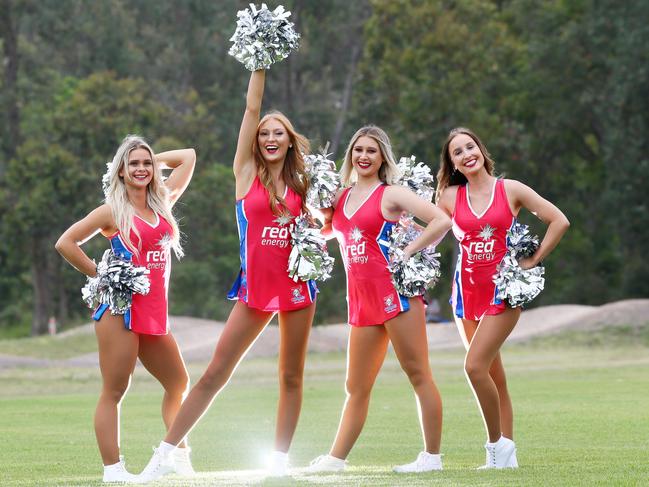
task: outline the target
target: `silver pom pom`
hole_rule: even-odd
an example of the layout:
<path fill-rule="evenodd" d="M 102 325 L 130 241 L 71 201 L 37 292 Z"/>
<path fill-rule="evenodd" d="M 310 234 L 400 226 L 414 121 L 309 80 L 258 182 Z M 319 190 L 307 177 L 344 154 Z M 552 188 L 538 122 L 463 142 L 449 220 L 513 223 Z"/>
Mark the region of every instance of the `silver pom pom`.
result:
<path fill-rule="evenodd" d="M 540 265 L 530 269 L 524 270 L 519 266 L 519 260 L 533 255 L 539 245 L 539 237 L 530 235 L 528 226 L 517 222 L 507 233 L 508 248 L 507 253 L 497 268 L 497 272 L 493 280 L 497 288 L 497 297 L 507 302 L 510 307 L 517 307 L 529 303 L 544 289 L 544 267 Z"/>
<path fill-rule="evenodd" d="M 292 12 L 285 11 L 283 6 L 279 6 L 272 12 L 263 2 L 258 10 L 254 4 L 250 4 L 250 8 L 239 11 L 236 31 L 230 40 L 233 44 L 228 53 L 245 65 L 248 70 L 253 71 L 263 69 L 267 69 L 273 64 L 284 59 L 294 50 L 298 48 L 300 35 L 295 32 L 292 22 L 287 21 Z"/>
<path fill-rule="evenodd" d="M 329 159 L 332 154 L 326 154 L 326 148 L 318 154 L 305 155 L 304 160 L 309 186 L 307 194 L 307 204 L 314 208 L 320 209 L 332 207 L 337 192 L 340 187 L 340 177 L 337 171 L 334 161 Z"/>
<path fill-rule="evenodd" d="M 392 274 L 393 283 L 399 294 L 408 297 L 423 295 L 428 288 L 432 288 L 436 283 L 441 275 L 439 258 L 440 254 L 435 251 L 435 246 L 430 246 L 421 250 L 410 257 L 406 263 L 403 259 L 405 247 L 420 235 L 421 231 L 417 229 L 412 218 L 402 217 L 391 233 L 388 252 L 390 259 L 390 263 L 388 267 Z"/>
<path fill-rule="evenodd" d="M 507 234 L 507 238 L 508 248 L 512 249 L 518 259 L 520 259 L 532 256 L 536 251 L 540 245 L 538 236 L 529 234 L 529 226 L 516 222 Z"/>
<path fill-rule="evenodd" d="M 329 255 L 327 249 L 326 242 L 318 229 L 311 226 L 308 219 L 304 214 L 295 219 L 294 223 L 291 228 L 292 244 L 292 249 L 289 257 L 288 268 L 288 275 L 295 281 L 301 280 L 305 281 L 313 279 L 323 281 L 331 277 L 334 263 L 334 258 Z"/>
<path fill-rule="evenodd" d="M 430 168 L 422 162 L 417 162 L 416 156 L 412 155 L 408 158 L 403 156 L 397 165 L 401 173 L 399 178 L 397 184 L 405 186 L 427 201 L 432 201 L 435 192 L 434 179 Z"/>
<path fill-rule="evenodd" d="M 108 192 L 110 183 L 110 175 L 112 168 L 112 162 L 107 162 L 109 163 L 106 163 L 107 170 L 106 171 L 102 177 L 102 190 L 106 198 L 108 196 Z"/>
<path fill-rule="evenodd" d="M 112 315 L 123 314 L 130 308 L 133 293 L 145 295 L 149 293 L 150 282 L 147 276 L 149 272 L 145 267 L 134 267 L 133 263 L 115 254 L 112 250 L 108 249 L 104 253 L 101 261 L 97 266 L 97 276 L 88 278 L 86 284 L 82 289 L 82 298 L 90 308 L 95 308 L 100 304 L 108 304 Z"/>

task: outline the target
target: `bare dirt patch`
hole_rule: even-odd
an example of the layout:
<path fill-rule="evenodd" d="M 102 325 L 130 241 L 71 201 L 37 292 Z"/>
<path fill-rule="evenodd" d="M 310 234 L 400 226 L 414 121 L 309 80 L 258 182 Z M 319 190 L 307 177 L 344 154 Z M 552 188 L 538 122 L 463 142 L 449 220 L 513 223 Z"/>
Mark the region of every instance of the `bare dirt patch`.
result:
<path fill-rule="evenodd" d="M 568 305 L 556 305 L 537 308 L 523 312 L 520 320 L 509 340 L 513 342 L 523 342 L 535 336 L 550 334 L 567 329 L 582 330 L 595 329 L 605 326 L 640 325 L 649 322 L 649 299 L 619 301 L 600 306 Z M 215 321 L 181 316 L 171 317 L 171 327 L 187 362 L 204 362 L 211 358 L 216 343 L 223 329 L 224 323 Z M 334 324 L 313 327 L 309 343 L 309 352 L 331 352 L 342 351 L 346 349 L 349 327 L 345 324 Z M 0 354 L 0 368 L 19 366 L 82 366 L 98 364 L 96 352 L 83 355 L 65 360 L 50 360 L 28 357 L 16 357 Z M 428 324 L 429 349 L 434 350 L 463 347 L 454 323 Z M 279 346 L 279 335 L 277 326 L 270 324 L 253 345 L 249 352 L 251 356 L 272 356 L 276 354 Z M 81 333 L 93 333 L 93 325 L 86 325 L 60 334 L 60 338 Z"/>

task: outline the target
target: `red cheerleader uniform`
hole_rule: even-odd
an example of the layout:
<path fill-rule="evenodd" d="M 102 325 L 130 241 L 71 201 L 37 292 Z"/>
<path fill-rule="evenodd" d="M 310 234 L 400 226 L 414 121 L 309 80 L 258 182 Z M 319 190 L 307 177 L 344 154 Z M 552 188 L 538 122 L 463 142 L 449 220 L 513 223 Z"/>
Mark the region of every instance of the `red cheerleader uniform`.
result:
<path fill-rule="evenodd" d="M 507 232 L 516 221 L 508 202 L 503 180 L 495 179 L 491 200 L 486 209 L 479 215 L 472 209 L 468 194 L 468 184 L 460 186 L 457 192 L 454 212 L 452 216 L 453 232 L 459 243 L 459 253 L 453 281 L 452 296 L 450 302 L 457 317 L 478 321 L 485 315 L 498 315 L 506 309 L 506 303 L 497 298 L 497 290 L 493 280 L 497 270 L 497 265 L 501 262 L 507 251 Z"/>
<path fill-rule="evenodd" d="M 241 268 L 238 277 L 228 295 L 228 299 L 241 300 L 250 307 L 264 311 L 287 311 L 301 309 L 308 306 L 315 301 L 317 290 L 314 280 L 294 282 L 288 275 L 288 260 L 292 248 L 291 243 L 290 227 L 294 218 L 300 214 L 302 201 L 300 196 L 287 186 L 284 200 L 291 215 L 279 216 L 272 213 L 269 201 L 269 193 L 256 175 L 250 190 L 244 197 L 236 202 L 236 211 L 240 245 Z"/>
<path fill-rule="evenodd" d="M 345 209 L 351 188 L 344 191 L 333 214 L 332 226 L 339 243 L 344 262 L 347 280 L 348 322 L 354 326 L 380 325 L 409 309 L 408 298 L 398 294 L 392 282 L 391 274 L 387 267 L 389 263 L 388 246 L 391 230 L 397 222 L 384 219 L 381 209 L 382 196 L 388 185 L 380 184 L 370 194 L 354 213 L 348 214 Z"/>
<path fill-rule="evenodd" d="M 136 266 L 146 267 L 149 271 L 150 289 L 147 295 L 133 294 L 131 307 L 124 315 L 125 328 L 137 333 L 152 335 L 166 335 L 168 331 L 168 304 L 167 300 L 169 281 L 171 269 L 170 240 L 173 231 L 171 225 L 162 217 L 156 214 L 157 223 L 151 224 L 138 216 L 134 216 L 133 223 L 140 235 L 141 241 L 132 229 L 130 238 L 138 253 L 128 247 L 122 239 L 119 230 L 109 238 L 113 252 L 132 262 Z M 95 311 L 92 316 L 94 320 L 99 321 L 104 312 L 108 309 L 108 304 L 101 304 Z"/>

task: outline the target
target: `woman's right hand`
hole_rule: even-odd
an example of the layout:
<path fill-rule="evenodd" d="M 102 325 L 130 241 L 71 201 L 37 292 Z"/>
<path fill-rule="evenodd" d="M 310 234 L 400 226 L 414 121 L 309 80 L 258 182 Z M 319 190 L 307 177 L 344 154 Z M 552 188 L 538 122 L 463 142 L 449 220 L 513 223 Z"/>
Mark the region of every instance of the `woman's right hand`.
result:
<path fill-rule="evenodd" d="M 235 176 L 237 199 L 242 198 L 245 194 L 250 186 L 256 174 L 256 169 L 253 157 L 253 147 L 257 133 L 260 117 L 265 81 L 265 70 L 261 70 L 251 72 L 246 99 L 246 106 L 243 118 L 241 123 L 233 165 L 233 171 Z"/>
<path fill-rule="evenodd" d="M 107 236 L 116 232 L 115 224 L 110 207 L 105 204 L 91 212 L 84 218 L 74 224 L 65 231 L 57 241 L 55 245 L 56 250 L 74 267 L 82 273 L 90 277 L 95 277 L 97 267 L 94 261 L 87 256 L 79 246 L 101 231 Z"/>

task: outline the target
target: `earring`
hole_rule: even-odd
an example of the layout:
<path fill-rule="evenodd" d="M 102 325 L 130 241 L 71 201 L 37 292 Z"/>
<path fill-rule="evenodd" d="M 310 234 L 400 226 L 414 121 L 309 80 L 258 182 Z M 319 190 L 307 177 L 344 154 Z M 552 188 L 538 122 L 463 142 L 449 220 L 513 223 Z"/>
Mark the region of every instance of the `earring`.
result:
<path fill-rule="evenodd" d="M 457 171 L 457 167 L 454 166 L 452 173 L 455 174 Z"/>
<path fill-rule="evenodd" d="M 292 148 L 294 146 L 291 144 L 289 144 L 289 148 Z"/>

